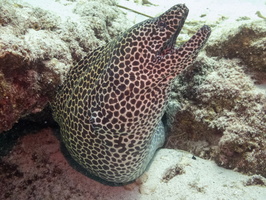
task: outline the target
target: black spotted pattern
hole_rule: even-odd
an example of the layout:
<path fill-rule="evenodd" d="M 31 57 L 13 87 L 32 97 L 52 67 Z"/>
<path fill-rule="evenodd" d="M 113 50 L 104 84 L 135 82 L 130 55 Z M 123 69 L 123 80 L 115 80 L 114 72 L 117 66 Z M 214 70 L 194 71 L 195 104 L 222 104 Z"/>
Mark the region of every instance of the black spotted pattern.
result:
<path fill-rule="evenodd" d="M 73 158 L 91 173 L 105 180 L 116 183 L 127 183 L 137 178 L 143 173 L 154 154 L 155 150 L 163 144 L 164 132 L 159 129 L 160 122 L 166 106 L 172 80 L 183 70 L 192 63 L 210 34 L 210 27 L 204 26 L 187 42 L 179 48 L 175 48 L 174 44 L 188 14 L 188 10 L 185 5 L 180 4 L 173 7 L 157 18 L 150 19 L 136 25 L 108 44 L 95 50 L 89 55 L 82 59 L 78 64 L 71 68 L 62 87 L 58 92 L 52 106 L 54 118 L 58 122 L 64 143 Z"/>

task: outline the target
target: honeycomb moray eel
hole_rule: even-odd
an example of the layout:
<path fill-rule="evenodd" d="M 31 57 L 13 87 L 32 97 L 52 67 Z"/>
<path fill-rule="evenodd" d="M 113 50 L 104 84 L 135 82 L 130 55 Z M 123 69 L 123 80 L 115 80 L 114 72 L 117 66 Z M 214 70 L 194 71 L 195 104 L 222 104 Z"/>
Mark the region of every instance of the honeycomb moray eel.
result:
<path fill-rule="evenodd" d="M 75 66 L 71 68 L 61 88 L 52 103 L 53 115 L 59 125 L 62 138 L 66 148 L 74 160 L 91 174 L 109 183 L 120 184 L 125 184 L 133 181 L 143 173 L 152 159 L 156 150 L 162 146 L 165 140 L 165 133 L 162 121 L 162 117 L 165 111 L 172 83 L 175 77 L 192 63 L 209 36 L 211 31 L 209 27 L 205 25 L 188 41 L 178 48 L 174 46 L 178 35 L 184 23 L 189 11 L 185 5 L 179 4 L 174 6 L 158 17 L 146 20 L 134 26 L 106 45 L 98 48 L 78 62 Z"/>

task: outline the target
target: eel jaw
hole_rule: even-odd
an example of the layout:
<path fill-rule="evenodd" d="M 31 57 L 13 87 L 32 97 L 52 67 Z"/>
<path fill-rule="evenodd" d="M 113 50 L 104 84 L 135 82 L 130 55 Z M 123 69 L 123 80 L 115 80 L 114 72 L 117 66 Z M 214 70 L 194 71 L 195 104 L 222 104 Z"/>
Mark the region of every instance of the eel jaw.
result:
<path fill-rule="evenodd" d="M 182 17 L 176 30 L 171 36 L 164 44 L 161 49 L 157 52 L 157 57 L 162 57 L 166 55 L 166 54 L 170 54 L 174 53 L 175 46 L 177 38 L 182 29 L 188 14 L 188 13 L 189 12 L 185 13 L 184 14 Z"/>
<path fill-rule="evenodd" d="M 208 39 L 211 33 L 211 29 L 209 26 L 205 25 L 200 28 L 189 40 L 179 47 L 175 46 L 176 40 L 184 23 L 183 21 L 182 25 L 180 22 L 180 25 L 177 31 L 166 41 L 164 45 L 157 53 L 157 59 L 160 60 L 167 55 L 174 55 L 175 58 L 180 57 L 192 55 L 197 55 L 198 53 L 202 48 Z M 184 49 L 189 49 L 185 54 L 183 51 Z"/>
<path fill-rule="evenodd" d="M 179 47 L 174 47 L 173 52 L 172 52 L 176 58 L 191 56 L 192 55 L 197 56 L 198 52 L 202 49 L 204 45 L 207 41 L 211 33 L 211 29 L 209 26 L 205 25 L 203 25 L 189 40 Z"/>

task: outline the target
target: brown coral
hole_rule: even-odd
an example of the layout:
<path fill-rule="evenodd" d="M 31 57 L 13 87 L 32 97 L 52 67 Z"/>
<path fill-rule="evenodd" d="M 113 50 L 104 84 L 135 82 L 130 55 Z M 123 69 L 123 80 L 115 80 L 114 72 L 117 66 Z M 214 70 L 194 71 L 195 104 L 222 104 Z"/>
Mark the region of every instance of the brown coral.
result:
<path fill-rule="evenodd" d="M 169 105 L 169 109 L 167 113 L 168 121 L 171 132 L 168 142 L 168 147 L 180 148 L 192 152 L 201 157 L 214 159 L 219 165 L 247 173 L 257 173 L 266 176 L 266 125 L 265 127 L 266 119 L 266 95 L 261 91 L 256 88 L 252 81 L 245 73 L 237 60 L 213 59 L 202 56 L 185 75 L 176 81 L 174 88 L 181 88 L 181 91 L 174 90 L 172 100 Z M 174 108 L 172 101 L 178 101 L 183 102 L 182 106 Z"/>
<path fill-rule="evenodd" d="M 239 22 L 240 25 L 235 27 L 229 25 L 230 31 L 228 34 L 224 34 L 224 32 L 218 30 L 212 34 L 216 36 L 211 40 L 210 39 L 209 44 L 206 48 L 207 56 L 214 56 L 220 58 L 230 58 L 228 59 L 239 58 L 242 64 L 246 66 L 249 72 L 253 74 L 259 83 L 262 82 L 263 77 L 259 74 L 263 73 L 265 78 L 266 70 L 266 41 L 265 39 L 266 35 L 265 20 L 259 20 L 255 21 L 249 21 Z"/>

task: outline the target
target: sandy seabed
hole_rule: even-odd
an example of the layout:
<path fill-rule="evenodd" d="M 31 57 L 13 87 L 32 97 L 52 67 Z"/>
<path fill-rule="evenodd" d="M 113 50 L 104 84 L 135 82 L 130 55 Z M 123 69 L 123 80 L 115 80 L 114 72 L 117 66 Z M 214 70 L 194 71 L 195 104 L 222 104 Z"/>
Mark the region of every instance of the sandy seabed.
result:
<path fill-rule="evenodd" d="M 83 175 L 75 170 L 70 166 L 61 152 L 59 142 L 50 128 L 41 130 L 37 133 L 27 135 L 19 139 L 18 143 L 9 154 L 1 160 L 1 168 L 0 199 L 14 199 L 18 200 L 27 199 L 56 199 L 91 200 L 158 200 L 162 199 L 173 200 L 196 200 L 200 199 L 205 200 L 235 200 L 239 199 L 244 200 L 261 200 L 265 199 L 266 191 L 266 179 L 257 175 L 249 176 L 219 167 L 213 162 L 196 157 L 189 153 L 184 151 L 167 149 L 160 149 L 157 153 L 149 169 L 134 183 L 124 186 L 115 187 L 104 185 Z"/>

